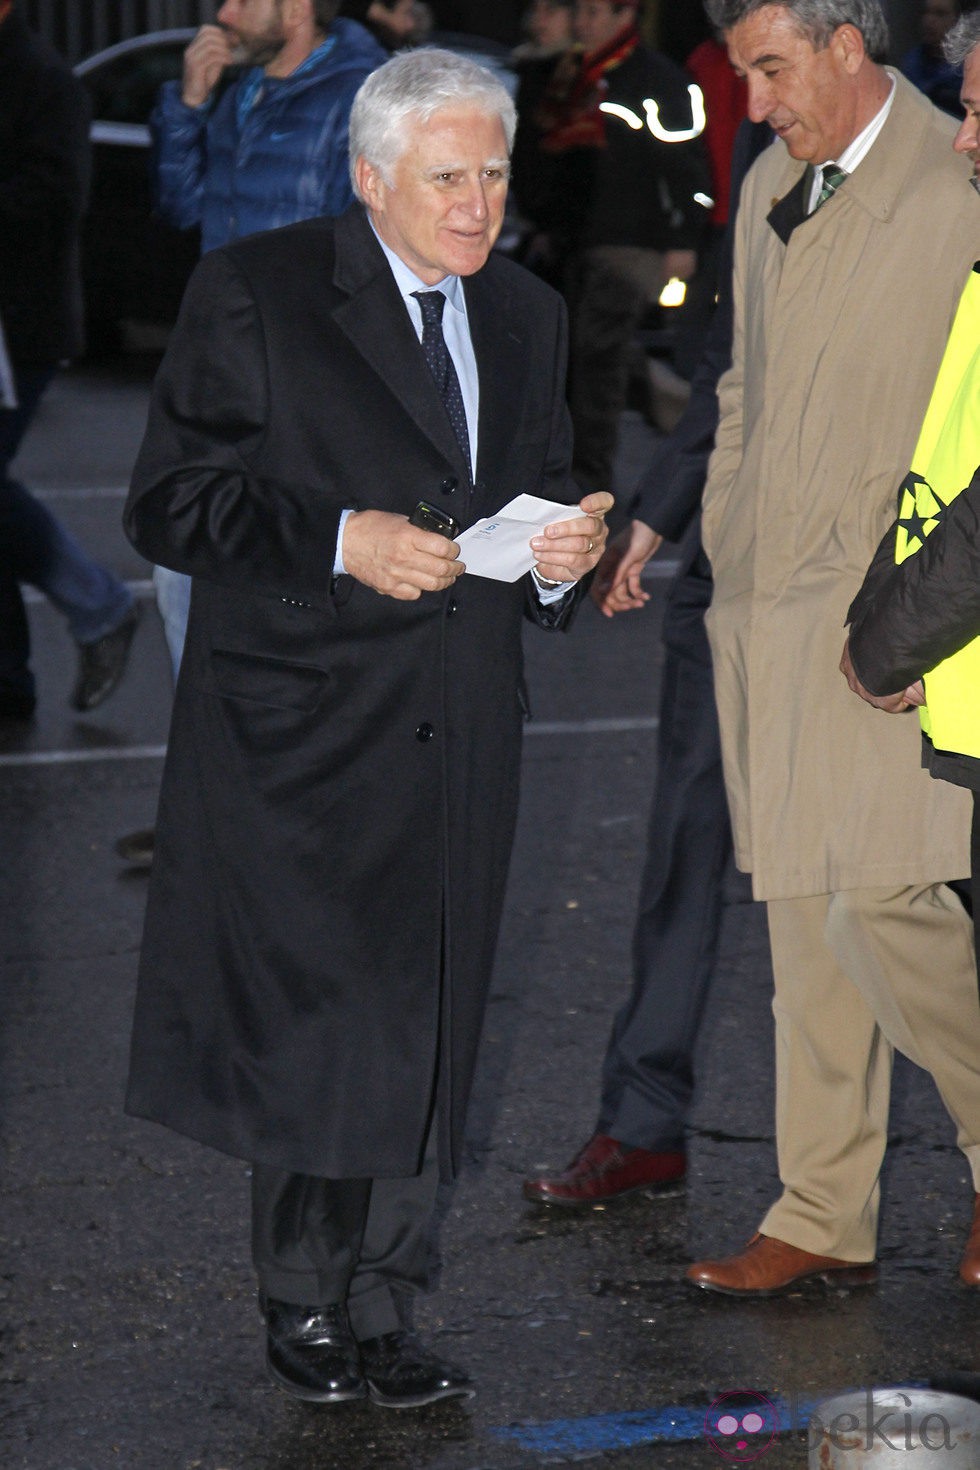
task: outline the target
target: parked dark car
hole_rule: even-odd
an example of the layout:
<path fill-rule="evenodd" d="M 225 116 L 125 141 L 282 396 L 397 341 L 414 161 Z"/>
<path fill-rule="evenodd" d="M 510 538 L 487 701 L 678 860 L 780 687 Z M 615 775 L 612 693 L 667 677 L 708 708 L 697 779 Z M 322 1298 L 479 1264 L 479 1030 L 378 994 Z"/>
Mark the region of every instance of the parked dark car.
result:
<path fill-rule="evenodd" d="M 92 102 L 93 181 L 89 211 L 82 231 L 83 275 L 87 309 L 89 352 L 98 353 L 116 349 L 121 339 L 121 323 L 128 320 L 169 325 L 175 320 L 184 288 L 200 252 L 198 231 L 177 231 L 154 212 L 151 179 L 151 143 L 148 122 L 161 83 L 181 76 L 183 52 L 195 32 L 192 27 L 147 33 L 108 48 L 77 64 L 75 72 L 89 90 Z M 433 35 L 428 43 L 444 45 L 492 67 L 512 92 L 517 82 L 506 64 L 506 49 L 468 35 Z M 510 229 L 500 243 L 514 240 Z"/>
<path fill-rule="evenodd" d="M 183 52 L 195 31 L 184 28 L 147 34 L 118 44 L 81 62 L 74 70 L 89 90 L 92 103 L 93 178 L 89 211 L 83 228 L 82 255 L 90 352 L 106 351 L 118 345 L 121 322 L 128 319 L 169 324 L 175 319 L 186 282 L 200 254 L 198 231 L 179 231 L 166 224 L 153 210 L 149 119 L 160 84 L 181 75 Z"/>

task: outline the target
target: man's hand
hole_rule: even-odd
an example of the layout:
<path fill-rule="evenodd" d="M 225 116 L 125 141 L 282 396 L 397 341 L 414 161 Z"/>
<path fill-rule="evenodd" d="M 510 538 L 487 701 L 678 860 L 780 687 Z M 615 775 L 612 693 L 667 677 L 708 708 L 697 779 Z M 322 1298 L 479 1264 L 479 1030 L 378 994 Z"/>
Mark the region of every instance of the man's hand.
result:
<path fill-rule="evenodd" d="M 609 618 L 619 612 L 642 607 L 649 599 L 649 594 L 641 589 L 641 571 L 663 543 L 663 537 L 640 520 L 634 520 L 608 543 L 589 592 L 599 610 Z"/>
<path fill-rule="evenodd" d="M 448 588 L 465 569 L 459 558 L 459 546 L 441 535 L 412 526 L 406 517 L 386 512 L 369 510 L 350 514 L 345 523 L 342 547 L 343 563 L 348 573 L 358 581 L 380 593 L 401 600 L 417 600 L 424 591 L 440 592 Z"/>
<path fill-rule="evenodd" d="M 847 682 L 850 689 L 872 706 L 888 713 L 901 713 L 925 703 L 924 685 L 920 679 L 901 692 L 885 696 L 876 696 L 870 693 L 860 681 L 854 670 L 849 651 L 849 641 L 845 641 L 839 667 Z"/>
<path fill-rule="evenodd" d="M 211 95 L 223 72 L 233 62 L 233 42 L 229 33 L 220 26 L 209 24 L 201 27 L 186 49 L 183 59 L 182 100 L 187 107 L 197 108 L 203 105 Z"/>
<path fill-rule="evenodd" d="M 536 555 L 535 571 L 543 580 L 554 582 L 575 582 L 593 570 L 602 557 L 608 533 L 604 518 L 613 505 L 613 497 L 605 492 L 595 492 L 583 498 L 578 505 L 585 514 L 585 518 L 557 522 L 545 527 L 542 533 L 532 538 L 529 544 Z"/>
<path fill-rule="evenodd" d="M 392 0 L 392 4 L 386 4 L 381 0 L 372 0 L 367 12 L 367 20 L 384 28 L 399 45 L 405 43 L 418 28 L 419 18 L 415 8 L 414 0 Z"/>

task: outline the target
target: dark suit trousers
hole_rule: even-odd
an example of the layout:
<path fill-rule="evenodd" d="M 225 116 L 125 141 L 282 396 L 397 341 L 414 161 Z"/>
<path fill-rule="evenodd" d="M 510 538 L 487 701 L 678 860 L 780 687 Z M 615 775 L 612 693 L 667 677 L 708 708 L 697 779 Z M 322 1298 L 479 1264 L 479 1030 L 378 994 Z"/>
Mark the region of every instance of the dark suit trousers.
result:
<path fill-rule="evenodd" d="M 615 1019 L 603 1069 L 601 1106 L 596 1130 L 629 1145 L 653 1150 L 683 1148 L 685 1124 L 694 1086 L 692 1055 L 716 958 L 722 906 L 722 880 L 733 848 L 721 763 L 720 741 L 704 615 L 712 592 L 707 561 L 698 545 L 683 564 L 671 590 L 664 623 L 665 660 L 655 788 L 633 946 L 633 985 L 630 997 Z"/>
<path fill-rule="evenodd" d="M 300 1305 L 323 1305 L 346 1301 L 353 1334 L 360 1341 L 410 1326 L 412 1298 L 428 1286 L 438 1266 L 434 1226 L 439 1175 L 433 1128 L 420 1174 L 408 1178 L 331 1180 L 255 1164 L 252 1171 L 252 1253 L 261 1292 L 274 1299 Z"/>

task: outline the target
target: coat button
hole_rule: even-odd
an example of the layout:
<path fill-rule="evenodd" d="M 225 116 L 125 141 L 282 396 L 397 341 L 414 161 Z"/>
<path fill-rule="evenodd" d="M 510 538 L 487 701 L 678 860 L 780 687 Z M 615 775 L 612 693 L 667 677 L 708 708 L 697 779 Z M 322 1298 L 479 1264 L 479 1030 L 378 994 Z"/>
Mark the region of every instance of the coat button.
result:
<path fill-rule="evenodd" d="M 424 722 L 416 728 L 416 738 L 420 743 L 424 743 L 432 739 L 434 735 L 434 730 L 432 725 L 428 722 Z"/>
<path fill-rule="evenodd" d="M 447 607 L 447 616 L 453 616 L 457 611 L 458 606 L 455 598 L 451 597 L 448 602 Z"/>
<path fill-rule="evenodd" d="M 458 484 L 458 479 L 455 477 L 445 477 L 440 484 L 440 489 L 443 493 L 448 495 L 452 494 L 456 491 Z"/>

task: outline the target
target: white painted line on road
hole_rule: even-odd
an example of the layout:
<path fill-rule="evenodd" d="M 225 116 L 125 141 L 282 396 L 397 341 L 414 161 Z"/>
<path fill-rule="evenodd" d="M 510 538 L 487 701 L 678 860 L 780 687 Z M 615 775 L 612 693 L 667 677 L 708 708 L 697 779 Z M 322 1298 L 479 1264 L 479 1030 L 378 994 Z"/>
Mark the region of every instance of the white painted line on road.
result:
<path fill-rule="evenodd" d="M 135 579 L 126 581 L 125 585 L 137 599 L 152 599 L 155 595 L 155 588 L 151 579 Z M 22 587 L 22 595 L 26 604 L 39 604 L 47 601 L 45 595 L 37 589 L 32 587 Z"/>
<path fill-rule="evenodd" d="M 113 747 L 94 747 L 87 749 L 14 752 L 0 755 L 0 768 L 27 766 L 62 765 L 108 761 L 162 759 L 166 754 L 166 745 L 138 745 Z M 654 730 L 660 725 L 657 717 L 636 717 L 617 719 L 598 719 L 577 721 L 532 722 L 525 727 L 528 736 L 612 734 Z"/>
<path fill-rule="evenodd" d="M 88 749 L 23 752 L 0 754 L 0 768 L 6 767 L 52 765 L 64 765 L 100 761 L 160 759 L 166 755 L 166 745 L 143 745 L 141 746 L 92 748 Z"/>
<path fill-rule="evenodd" d="M 116 485 L 114 486 L 75 486 L 38 488 L 31 486 L 31 493 L 40 501 L 104 499 L 124 500 L 128 494 L 128 485 Z"/>
<path fill-rule="evenodd" d="M 580 721 L 531 721 L 525 727 L 525 734 L 529 736 L 548 735 L 610 734 L 637 731 L 656 730 L 660 724 L 657 716 L 604 719 L 596 719 Z"/>

